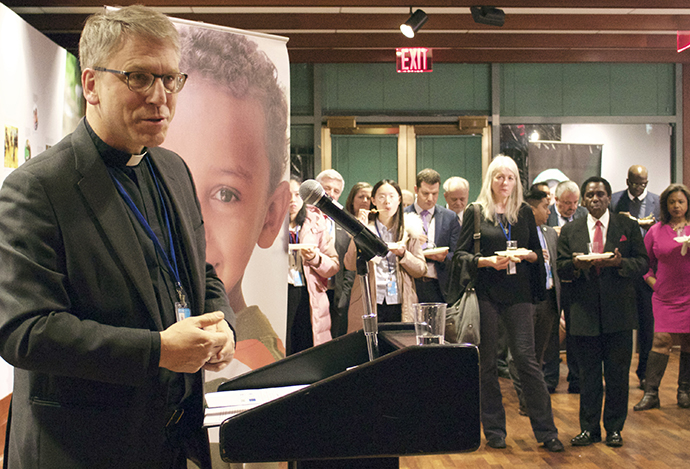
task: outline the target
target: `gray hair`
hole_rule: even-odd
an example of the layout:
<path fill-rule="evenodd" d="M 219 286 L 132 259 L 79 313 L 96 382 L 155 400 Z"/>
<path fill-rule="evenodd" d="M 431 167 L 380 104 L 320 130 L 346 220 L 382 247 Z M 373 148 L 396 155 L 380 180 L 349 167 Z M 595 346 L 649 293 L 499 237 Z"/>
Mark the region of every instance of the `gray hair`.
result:
<path fill-rule="evenodd" d="M 94 14 L 87 18 L 79 42 L 79 54 L 81 70 L 98 66 L 106 66 L 108 61 L 128 38 L 142 38 L 161 43 L 169 43 L 175 50 L 179 56 L 180 45 L 179 36 L 175 27 L 167 16 L 151 8 L 140 5 L 134 5 L 116 9 L 105 8 L 100 12 Z"/>
<path fill-rule="evenodd" d="M 451 192 L 456 190 L 465 189 L 469 190 L 469 183 L 466 179 L 461 177 L 454 176 L 449 178 L 444 182 L 443 187 L 444 192 Z"/>
<path fill-rule="evenodd" d="M 567 180 L 559 183 L 555 190 L 555 197 L 560 198 L 564 193 L 569 192 L 575 193 L 579 199 L 580 193 L 580 189 L 576 183 L 571 180 Z"/>
<path fill-rule="evenodd" d="M 191 75 L 196 74 L 228 90 L 235 99 L 255 99 L 263 109 L 266 130 L 265 145 L 270 167 L 269 188 L 272 192 L 283 178 L 289 159 L 287 131 L 288 107 L 284 92 L 278 84 L 276 67 L 255 42 L 242 35 L 204 28 L 180 27 L 182 53 L 180 66 L 182 71 Z"/>
<path fill-rule="evenodd" d="M 341 182 L 344 187 L 344 180 L 341 174 L 337 171 L 333 169 L 326 169 L 319 173 L 315 178 L 316 182 L 322 183 L 326 179 L 330 179 L 335 180 Z"/>

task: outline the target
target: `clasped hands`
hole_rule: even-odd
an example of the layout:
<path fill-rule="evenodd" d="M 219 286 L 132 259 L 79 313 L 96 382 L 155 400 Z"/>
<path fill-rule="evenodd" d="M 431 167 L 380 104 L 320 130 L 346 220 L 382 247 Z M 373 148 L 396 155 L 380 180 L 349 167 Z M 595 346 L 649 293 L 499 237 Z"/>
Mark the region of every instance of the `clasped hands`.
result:
<path fill-rule="evenodd" d="M 198 316 L 189 317 L 172 325 L 160 333 L 161 347 L 159 366 L 180 373 L 194 373 L 203 367 L 207 371 L 221 371 L 232 361 L 235 350 L 234 334 L 221 311 L 216 311 Z"/>

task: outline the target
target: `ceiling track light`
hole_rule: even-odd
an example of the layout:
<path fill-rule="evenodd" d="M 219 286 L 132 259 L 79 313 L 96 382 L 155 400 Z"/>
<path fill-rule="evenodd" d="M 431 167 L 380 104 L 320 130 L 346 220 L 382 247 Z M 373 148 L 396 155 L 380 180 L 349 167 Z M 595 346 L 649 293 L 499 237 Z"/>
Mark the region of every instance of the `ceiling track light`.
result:
<path fill-rule="evenodd" d="M 471 6 L 470 8 L 473 19 L 476 23 L 503 27 L 505 20 L 505 15 L 504 11 L 490 6 Z"/>
<path fill-rule="evenodd" d="M 418 9 L 412 14 L 412 8 L 410 8 L 411 15 L 407 21 L 399 27 L 403 35 L 409 38 L 413 38 L 418 30 L 425 24 L 428 19 L 427 15 L 422 9 Z"/>

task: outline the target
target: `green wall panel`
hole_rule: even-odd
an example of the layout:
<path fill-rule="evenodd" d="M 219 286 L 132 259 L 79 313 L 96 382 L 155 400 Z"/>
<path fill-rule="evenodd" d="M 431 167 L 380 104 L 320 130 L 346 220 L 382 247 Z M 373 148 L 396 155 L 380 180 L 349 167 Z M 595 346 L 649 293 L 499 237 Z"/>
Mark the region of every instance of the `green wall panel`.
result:
<path fill-rule="evenodd" d="M 425 168 L 433 168 L 441 174 L 441 186 L 450 176 L 462 176 L 470 182 L 470 201 L 475 200 L 480 191 L 482 179 L 482 136 L 419 136 L 416 140 L 416 168 L 417 172 Z M 446 204 L 442 196 L 439 198 L 441 206 Z"/>
<path fill-rule="evenodd" d="M 501 114 L 505 116 L 610 116 L 672 116 L 675 112 L 675 64 L 622 64 L 596 63 L 589 64 L 501 64 Z"/>
<path fill-rule="evenodd" d="M 314 131 L 312 125 L 290 125 L 290 143 L 291 147 L 314 147 Z"/>
<path fill-rule="evenodd" d="M 352 136 L 332 135 L 331 139 L 332 155 L 332 167 L 342 174 L 345 181 L 345 191 L 346 195 L 354 184 L 361 181 L 368 182 L 372 185 L 383 179 L 392 179 L 397 181 L 397 158 L 398 134 L 394 135 L 378 136 L 358 135 Z"/>
<path fill-rule="evenodd" d="M 427 113 L 468 113 L 491 114 L 490 64 L 436 64 L 433 72 L 414 74 L 398 74 L 392 64 L 323 64 L 322 68 L 323 72 L 323 89 L 322 106 L 324 114 L 336 114 L 340 112 L 383 113 L 406 113 L 410 112 Z"/>
<path fill-rule="evenodd" d="M 313 65 L 309 64 L 290 64 L 290 101 L 291 115 L 307 116 L 313 114 L 314 106 Z"/>

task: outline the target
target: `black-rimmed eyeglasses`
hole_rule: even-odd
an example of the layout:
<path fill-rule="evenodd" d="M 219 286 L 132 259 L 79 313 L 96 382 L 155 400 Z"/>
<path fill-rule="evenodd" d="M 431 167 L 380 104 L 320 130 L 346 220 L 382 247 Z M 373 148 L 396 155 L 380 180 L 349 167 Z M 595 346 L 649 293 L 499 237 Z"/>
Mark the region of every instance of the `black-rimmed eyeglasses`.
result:
<path fill-rule="evenodd" d="M 166 92 L 169 93 L 177 93 L 181 91 L 186 81 L 188 75 L 184 73 L 158 74 L 154 74 L 149 72 L 135 71 L 129 72 L 109 69 L 101 67 L 93 67 L 93 70 L 111 73 L 124 77 L 124 80 L 130 90 L 136 92 L 145 92 L 151 88 L 157 78 L 160 78 Z"/>

